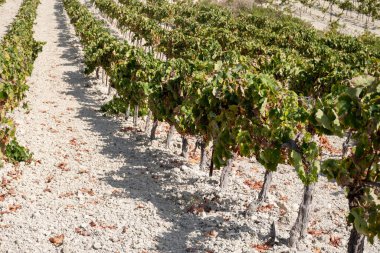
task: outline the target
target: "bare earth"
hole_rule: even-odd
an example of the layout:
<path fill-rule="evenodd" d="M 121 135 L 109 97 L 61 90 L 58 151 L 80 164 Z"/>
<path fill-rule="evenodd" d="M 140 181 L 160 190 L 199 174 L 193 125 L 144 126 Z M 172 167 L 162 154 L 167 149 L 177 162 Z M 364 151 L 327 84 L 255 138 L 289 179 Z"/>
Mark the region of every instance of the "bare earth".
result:
<path fill-rule="evenodd" d="M 7 0 L 5 3 L 0 6 L 0 39 L 4 36 L 7 31 L 9 26 L 13 20 L 17 13 L 21 3 L 22 3 L 22 0 Z"/>
<path fill-rule="evenodd" d="M 47 42 L 35 63 L 35 68 L 30 81 L 30 89 L 27 95 L 29 110 L 19 109 L 13 114 L 18 125 L 17 138 L 33 152 L 35 161 L 31 164 L 14 167 L 8 164 L 0 172 L 1 181 L 0 194 L 6 194 L 5 200 L 0 202 L 0 252 L 74 252 L 150 252 L 170 252 L 174 253 L 191 252 L 258 252 L 257 247 L 266 241 L 272 220 L 278 225 L 279 243 L 267 252 L 291 252 L 284 243 L 296 218 L 298 206 L 302 196 L 302 186 L 291 167 L 282 165 L 274 177 L 268 200 L 251 218 L 245 218 L 243 212 L 248 204 L 256 198 L 259 190 L 254 185 L 260 185 L 263 178 L 264 169 L 256 162 L 240 159 L 235 163 L 233 179 L 227 191 L 221 192 L 218 187 L 219 171 L 210 179 L 207 171 L 200 171 L 194 160 L 186 164 L 179 156 L 180 140 L 178 134 L 170 152 L 162 148 L 167 126 L 162 124 L 159 130 L 159 140 L 150 145 L 143 131 L 131 129 L 132 123 L 121 118 L 104 117 L 99 111 L 100 106 L 111 97 L 104 95 L 107 89 L 100 81 L 83 74 L 82 56 L 78 41 L 64 11 L 60 0 L 42 0 L 38 13 L 35 29 L 35 39 Z M 345 220 L 348 207 L 342 190 L 322 177 L 317 186 L 310 225 L 310 233 L 294 252 L 345 252 L 349 233 Z M 376 241 L 375 246 L 366 246 L 366 252 L 380 252 L 380 243 Z M 57 238 L 63 234 L 63 243 Z M 145 126 L 141 119 L 140 130 Z M 11 15 L 11 11 L 7 11 L 4 16 Z"/>

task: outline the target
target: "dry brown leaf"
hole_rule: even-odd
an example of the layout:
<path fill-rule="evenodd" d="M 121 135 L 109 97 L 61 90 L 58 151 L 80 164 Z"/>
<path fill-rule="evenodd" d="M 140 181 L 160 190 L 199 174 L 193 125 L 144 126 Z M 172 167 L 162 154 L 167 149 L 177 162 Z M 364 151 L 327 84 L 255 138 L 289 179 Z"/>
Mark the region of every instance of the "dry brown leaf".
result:
<path fill-rule="evenodd" d="M 319 230 L 309 229 L 308 232 L 310 235 L 318 237 L 319 236 L 325 233 L 325 231 L 321 230 Z"/>
<path fill-rule="evenodd" d="M 268 205 L 264 205 L 257 208 L 257 211 L 262 212 L 268 212 L 274 208 L 274 205 L 272 204 L 266 204 Z"/>
<path fill-rule="evenodd" d="M 286 215 L 287 211 L 285 209 L 281 208 L 280 209 L 280 216 L 282 216 Z"/>
<path fill-rule="evenodd" d="M 271 185 L 269 189 L 269 192 L 272 192 L 277 191 L 277 186 L 275 185 Z"/>
<path fill-rule="evenodd" d="M 82 191 L 80 192 L 86 193 L 91 196 L 94 196 L 95 195 L 95 191 L 94 193 L 93 189 L 83 188 L 79 190 Z"/>
<path fill-rule="evenodd" d="M 45 182 L 48 183 L 49 183 L 53 180 L 54 176 L 52 175 L 50 175 L 46 177 Z"/>
<path fill-rule="evenodd" d="M 90 172 L 86 169 L 81 169 L 78 171 L 78 175 L 79 174 L 89 173 Z"/>
<path fill-rule="evenodd" d="M 49 238 L 49 240 L 53 245 L 57 246 L 61 246 L 63 243 L 64 239 L 64 235 L 62 234 L 60 235 L 59 235 Z"/>
<path fill-rule="evenodd" d="M 92 221 L 88 224 L 92 227 L 96 227 L 98 225 L 93 221 Z"/>
<path fill-rule="evenodd" d="M 42 191 L 45 192 L 52 192 L 50 188 L 46 188 Z"/>
<path fill-rule="evenodd" d="M 70 205 L 66 205 L 64 209 L 66 210 L 69 209 L 73 209 L 76 207 L 74 205 L 68 204 Z"/>
<path fill-rule="evenodd" d="M 253 167 L 250 169 L 252 173 L 256 173 L 260 171 L 259 170 L 257 167 Z"/>
<path fill-rule="evenodd" d="M 78 144 L 76 138 L 74 138 L 70 140 L 69 143 L 74 146 L 77 146 Z"/>
<path fill-rule="evenodd" d="M 320 136 L 319 139 L 321 145 L 323 149 L 324 149 L 333 154 L 341 154 L 342 151 L 333 147 L 330 143 L 326 136 Z"/>
<path fill-rule="evenodd" d="M 16 190 L 13 188 L 12 188 L 8 190 L 7 194 L 11 196 L 16 196 Z"/>
<path fill-rule="evenodd" d="M 215 230 L 211 230 L 207 232 L 206 231 L 205 236 L 209 237 L 213 237 L 214 238 L 218 236 L 218 232 Z"/>
<path fill-rule="evenodd" d="M 69 171 L 71 170 L 67 167 L 67 163 L 62 162 L 58 164 L 57 167 L 63 171 Z"/>
<path fill-rule="evenodd" d="M 341 238 L 337 236 L 333 235 L 330 235 L 330 244 L 335 247 L 339 247 L 341 244 Z"/>
<path fill-rule="evenodd" d="M 145 208 L 145 206 L 143 204 L 139 203 L 136 207 L 136 209 Z"/>
<path fill-rule="evenodd" d="M 113 230 L 117 229 L 117 226 L 115 225 L 111 225 L 101 224 L 100 223 L 99 228 L 104 229 L 112 229 Z"/>
<path fill-rule="evenodd" d="M 59 195 L 59 198 L 70 197 L 74 195 L 74 193 L 72 192 L 65 192 L 67 193 L 63 193 Z"/>
<path fill-rule="evenodd" d="M 249 179 L 246 179 L 244 182 L 244 184 L 251 188 L 252 189 L 257 190 L 261 189 L 263 185 L 263 181 L 253 181 Z"/>
<path fill-rule="evenodd" d="M 198 205 L 194 204 L 190 206 L 187 210 L 188 213 L 199 214 L 203 212 L 204 212 L 204 207 L 202 205 Z"/>
<path fill-rule="evenodd" d="M 4 176 L 2 179 L 1 187 L 4 188 L 9 184 L 9 182 Z"/>
<path fill-rule="evenodd" d="M 13 179 L 20 179 L 22 175 L 22 171 L 16 169 L 14 170 L 10 171 L 6 174 Z"/>
<path fill-rule="evenodd" d="M 119 130 L 122 132 L 126 132 L 134 130 L 134 128 L 132 127 L 127 126 L 129 127 L 124 127 Z"/>
<path fill-rule="evenodd" d="M 10 212 L 14 212 L 18 210 L 19 209 L 21 209 L 21 205 L 17 204 L 11 204 L 13 205 L 9 205 L 8 208 Z"/>
<path fill-rule="evenodd" d="M 78 228 L 80 227 L 76 228 L 75 227 L 75 232 L 80 235 L 85 236 L 89 236 L 91 235 L 90 232 L 89 232 L 83 228 Z"/>
<path fill-rule="evenodd" d="M 321 253 L 322 252 L 320 248 L 316 247 L 315 248 L 314 247 L 312 251 L 314 252 L 312 253 Z"/>
<path fill-rule="evenodd" d="M 52 133 L 58 133 L 59 131 L 51 127 L 49 129 L 48 127 L 48 131 Z"/>
<path fill-rule="evenodd" d="M 253 247 L 251 248 L 255 248 L 257 251 L 261 252 L 264 252 L 270 249 L 272 249 L 270 248 L 272 247 L 267 244 L 256 244 L 251 246 Z"/>
<path fill-rule="evenodd" d="M 0 194 L 0 202 L 3 202 L 5 199 L 6 195 L 4 194 Z"/>

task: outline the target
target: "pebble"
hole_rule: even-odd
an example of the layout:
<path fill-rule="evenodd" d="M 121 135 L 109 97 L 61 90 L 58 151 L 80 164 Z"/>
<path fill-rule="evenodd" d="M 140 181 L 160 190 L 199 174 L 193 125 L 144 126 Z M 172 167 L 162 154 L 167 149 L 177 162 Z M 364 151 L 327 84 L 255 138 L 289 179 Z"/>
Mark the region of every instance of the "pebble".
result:
<path fill-rule="evenodd" d="M 96 241 L 93 245 L 93 248 L 97 250 L 102 248 L 102 247 L 101 243 L 97 242 Z"/>

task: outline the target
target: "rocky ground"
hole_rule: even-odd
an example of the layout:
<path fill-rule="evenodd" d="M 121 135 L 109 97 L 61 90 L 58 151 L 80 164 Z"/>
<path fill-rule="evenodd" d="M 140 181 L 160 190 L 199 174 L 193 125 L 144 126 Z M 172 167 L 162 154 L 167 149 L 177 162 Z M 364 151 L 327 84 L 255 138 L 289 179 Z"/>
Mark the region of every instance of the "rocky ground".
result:
<path fill-rule="evenodd" d="M 7 0 L 6 2 L 1 5 L 0 6 L 0 39 L 2 38 L 8 29 L 9 26 L 13 20 L 17 13 L 21 3 L 22 3 L 22 0 Z"/>
<path fill-rule="evenodd" d="M 138 253 L 167 252 L 291 252 L 284 243 L 296 218 L 298 206 L 302 196 L 302 185 L 291 167 L 283 166 L 275 173 L 268 200 L 248 219 L 243 214 L 250 202 L 255 200 L 262 183 L 264 170 L 257 162 L 238 158 L 234 165 L 232 179 L 227 190 L 221 191 L 218 186 L 219 171 L 211 178 L 197 166 L 199 149 L 187 162 L 180 158 L 180 136 L 176 135 L 171 150 L 164 149 L 163 144 L 168 126 L 161 123 L 158 132 L 158 140 L 150 144 L 144 132 L 144 119 L 139 120 L 139 128 L 133 129 L 132 122 L 119 118 L 105 117 L 99 110 L 100 106 L 111 98 L 107 94 L 107 87 L 93 77 L 86 77 L 83 73 L 81 49 L 60 0 L 41 0 L 35 27 L 35 39 L 47 42 L 35 63 L 35 69 L 29 81 L 30 87 L 26 101 L 29 108 L 17 110 L 14 114 L 18 127 L 17 135 L 19 141 L 34 153 L 34 160 L 31 164 L 7 165 L 0 172 L 0 252 L 134 252 Z M 292 252 L 345 252 L 349 233 L 346 223 L 347 205 L 342 189 L 322 177 L 317 186 L 308 236 Z M 278 230 L 278 245 L 266 250 L 264 245 L 273 220 Z M 380 246 L 378 240 L 374 246 L 367 245 L 366 252 L 380 252 Z M 329 153 L 339 153 L 338 146 L 329 147 Z"/>

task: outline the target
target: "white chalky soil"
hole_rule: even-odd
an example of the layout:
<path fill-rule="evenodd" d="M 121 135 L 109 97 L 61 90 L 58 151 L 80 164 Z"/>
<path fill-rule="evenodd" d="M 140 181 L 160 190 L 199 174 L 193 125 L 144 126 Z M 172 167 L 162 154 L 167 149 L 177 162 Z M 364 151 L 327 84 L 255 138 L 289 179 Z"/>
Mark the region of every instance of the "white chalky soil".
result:
<path fill-rule="evenodd" d="M 163 144 L 155 142 L 153 146 L 147 145 L 147 137 L 140 131 L 130 131 L 131 122 L 105 117 L 99 111 L 99 107 L 109 98 L 101 92 L 107 89 L 97 81 L 83 74 L 82 57 L 77 39 L 60 0 L 41 0 L 35 27 L 35 39 L 47 42 L 35 63 L 26 100 L 30 109 L 29 113 L 20 108 L 13 114 L 18 125 L 17 132 L 18 140 L 34 153 L 34 162 L 28 165 L 22 164 L 16 168 L 8 164 L 0 172 L 2 182 L 0 193 L 6 195 L 4 201 L 0 202 L 0 252 L 134 252 L 138 253 L 147 252 L 257 252 L 253 246 L 265 243 L 272 219 L 278 224 L 280 241 L 286 238 L 297 214 L 298 205 L 301 198 L 302 186 L 291 167 L 282 166 L 274 176 L 269 198 L 262 211 L 255 213 L 251 219 L 244 218 L 242 212 L 258 193 L 258 189 L 251 189 L 243 182 L 248 179 L 254 182 L 263 180 L 263 169 L 256 163 L 240 160 L 235 164 L 233 179 L 228 190 L 222 193 L 218 192 L 218 170 L 210 181 L 207 171 L 201 171 L 191 163 L 185 166 L 178 156 L 163 149 Z M 310 228 L 323 233 L 317 236 L 308 236 L 297 252 L 345 252 L 349 233 L 344 218 L 347 211 L 347 204 L 341 189 L 323 178 L 317 185 Z M 212 202 L 212 212 L 193 214 L 185 211 L 192 205 L 199 203 L 205 197 Z M 267 252 L 289 252 L 287 246 L 281 243 Z M 62 245 L 55 245 L 48 240 L 59 235 L 65 236 Z M 380 247 L 378 241 L 375 246 L 367 248 L 367 252 L 378 252 Z M 160 142 L 164 139 L 165 131 L 161 125 Z M 175 145 L 177 154 L 180 137 L 176 135 Z M 331 238 L 339 242 L 335 246 L 330 243 Z"/>
<path fill-rule="evenodd" d="M 8 0 L 0 6 L 0 39 L 5 35 L 8 30 L 9 26 L 12 22 L 15 17 L 22 2 L 22 0 Z"/>

